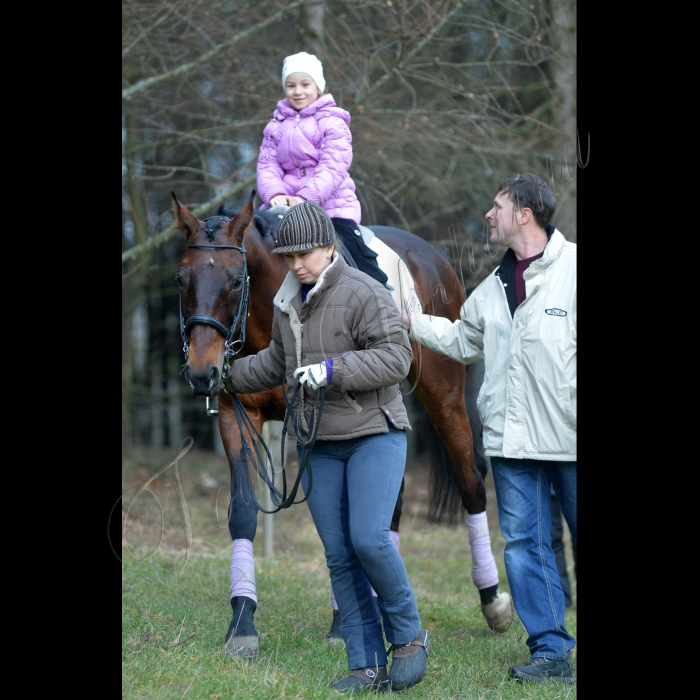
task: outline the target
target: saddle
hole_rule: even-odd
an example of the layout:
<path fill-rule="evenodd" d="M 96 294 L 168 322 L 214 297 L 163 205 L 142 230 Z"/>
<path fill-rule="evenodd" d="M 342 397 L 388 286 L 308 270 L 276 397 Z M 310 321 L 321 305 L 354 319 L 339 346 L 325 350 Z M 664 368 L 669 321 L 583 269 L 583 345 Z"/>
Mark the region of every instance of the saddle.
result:
<path fill-rule="evenodd" d="M 363 225 L 359 225 L 364 243 L 377 254 L 377 262 L 379 267 L 388 277 L 387 285 L 399 310 L 404 309 L 408 312 L 409 316 L 414 313 L 422 313 L 422 306 L 416 290 L 415 283 L 412 276 L 404 262 L 397 253 L 378 238 L 371 229 Z M 257 212 L 254 219 L 262 221 L 263 225 L 260 230 L 275 237 L 280 220 L 288 210 L 288 206 L 281 205 Z M 340 249 L 347 263 L 352 267 L 360 269 L 353 257 L 339 238 Z"/>

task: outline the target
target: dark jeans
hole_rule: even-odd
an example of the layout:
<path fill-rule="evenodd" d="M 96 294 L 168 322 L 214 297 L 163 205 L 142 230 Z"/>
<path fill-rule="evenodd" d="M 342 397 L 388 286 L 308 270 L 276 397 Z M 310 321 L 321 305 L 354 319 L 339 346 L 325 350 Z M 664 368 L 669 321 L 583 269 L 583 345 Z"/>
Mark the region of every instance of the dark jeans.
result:
<path fill-rule="evenodd" d="M 565 598 L 551 543 L 551 490 L 555 491 L 568 525 L 574 547 L 577 539 L 576 507 L 577 501 L 576 462 L 509 458 L 490 456 L 501 531 L 505 541 L 504 562 L 514 606 L 528 634 L 526 642 L 533 658 L 542 657 L 553 660 L 568 660 L 576 642 L 564 625 Z"/>
<path fill-rule="evenodd" d="M 566 607 L 572 606 L 571 587 L 567 567 L 564 542 L 563 541 L 563 516 L 559 502 L 553 493 L 550 500 L 551 514 L 552 519 L 551 530 L 552 549 L 554 550 L 556 564 L 565 598 L 565 603 Z M 576 575 L 576 546 L 573 547 L 574 561 L 574 575 Z"/>
<path fill-rule="evenodd" d="M 421 620 L 403 562 L 389 535 L 391 520 L 404 473 L 407 444 L 406 433 L 389 425 L 389 432 L 336 441 L 316 441 L 309 462 L 313 474 L 308 506 L 324 549 L 332 586 L 342 620 L 341 635 L 345 641 L 349 669 L 387 664 L 387 657 L 382 627 L 388 643 L 407 644 L 421 631 Z M 301 483 L 308 494 L 308 479 L 305 471 Z M 372 588 L 378 593 L 375 605 Z M 296 448 L 301 459 L 301 447 Z M 378 604 L 381 614 L 381 622 L 377 610 Z"/>

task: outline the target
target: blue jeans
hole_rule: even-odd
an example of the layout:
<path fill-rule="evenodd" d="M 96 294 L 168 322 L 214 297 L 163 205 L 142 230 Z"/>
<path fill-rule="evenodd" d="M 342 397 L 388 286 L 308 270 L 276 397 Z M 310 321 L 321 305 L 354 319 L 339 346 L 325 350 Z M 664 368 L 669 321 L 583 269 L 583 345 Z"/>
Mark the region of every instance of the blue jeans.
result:
<path fill-rule="evenodd" d="M 577 497 L 576 462 L 568 462 L 496 457 L 491 456 L 491 466 L 495 484 L 501 532 L 506 541 L 504 560 L 514 606 L 528 634 L 527 643 L 531 656 L 561 660 L 568 659 L 576 643 L 564 626 L 565 599 L 551 542 L 551 517 L 550 500 L 553 487 L 570 531 L 574 548 L 576 547 L 576 519 Z"/>
<path fill-rule="evenodd" d="M 389 432 L 340 441 L 317 441 L 308 461 L 312 472 L 312 489 L 307 501 L 315 526 L 323 544 L 333 590 L 342 619 L 341 635 L 345 641 L 349 669 L 388 664 L 382 629 L 371 588 L 377 592 L 387 643 L 409 643 L 421 632 L 421 622 L 403 561 L 389 536 L 390 524 L 404 473 L 407 443 L 406 433 L 389 425 Z M 308 479 L 306 470 L 301 481 L 307 493 Z"/>

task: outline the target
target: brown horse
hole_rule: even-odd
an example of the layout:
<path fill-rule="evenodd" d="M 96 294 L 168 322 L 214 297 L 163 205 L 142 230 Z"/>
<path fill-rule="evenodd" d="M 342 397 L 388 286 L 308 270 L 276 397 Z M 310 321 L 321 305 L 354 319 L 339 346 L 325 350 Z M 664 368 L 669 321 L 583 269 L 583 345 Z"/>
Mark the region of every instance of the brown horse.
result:
<path fill-rule="evenodd" d="M 252 619 L 257 606 L 251 546 L 256 534 L 258 508 L 252 491 L 255 476 L 252 465 L 242 452 L 243 437 L 237 420 L 231 395 L 222 389 L 222 374 L 236 357 L 254 354 L 270 345 L 274 297 L 288 271 L 284 257 L 273 254 L 275 221 L 254 211 L 253 198 L 238 210 L 219 209 L 219 214 L 200 221 L 172 193 L 176 225 L 188 241 L 175 278 L 180 290 L 181 330 L 186 358 L 184 374 L 194 396 L 219 397 L 218 424 L 231 471 L 231 499 L 228 524 L 233 543 L 232 566 L 232 618 L 225 640 L 226 654 L 251 658 L 258 655 L 258 634 Z M 491 630 L 505 632 L 513 618 L 512 602 L 507 592 L 500 592 L 485 519 L 486 497 L 484 482 L 487 465 L 476 463 L 473 439 L 465 401 L 466 366 L 412 343 L 414 358 L 406 381 L 414 390 L 444 447 L 442 470 L 452 484 L 456 484 L 466 515 L 484 518 L 479 527 L 469 527 L 473 563 L 472 576 L 480 593 L 481 609 Z M 424 311 L 455 320 L 464 300 L 458 276 L 446 259 L 430 244 L 411 233 L 386 226 L 372 226 L 372 231 L 401 257 L 411 273 Z M 267 420 L 283 421 L 286 408 L 281 388 L 237 396 L 259 432 Z M 497 582 L 478 585 L 476 568 L 490 568 Z M 400 495 L 391 528 L 398 533 L 402 499 Z M 241 559 L 236 548 L 243 541 L 247 558 Z M 247 595 L 234 594 L 242 581 Z"/>

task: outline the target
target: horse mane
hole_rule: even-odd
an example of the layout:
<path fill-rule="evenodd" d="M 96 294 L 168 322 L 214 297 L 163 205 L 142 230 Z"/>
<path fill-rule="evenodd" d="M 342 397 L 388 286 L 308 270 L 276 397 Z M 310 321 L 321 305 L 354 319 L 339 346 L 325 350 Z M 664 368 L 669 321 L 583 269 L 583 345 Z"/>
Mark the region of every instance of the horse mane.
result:
<path fill-rule="evenodd" d="M 271 235 L 272 223 L 259 213 L 255 213 L 253 216 L 253 224 L 263 238 L 267 235 Z M 241 207 L 229 207 L 224 204 L 221 204 L 217 213 L 217 215 L 233 218 L 239 211 Z"/>

